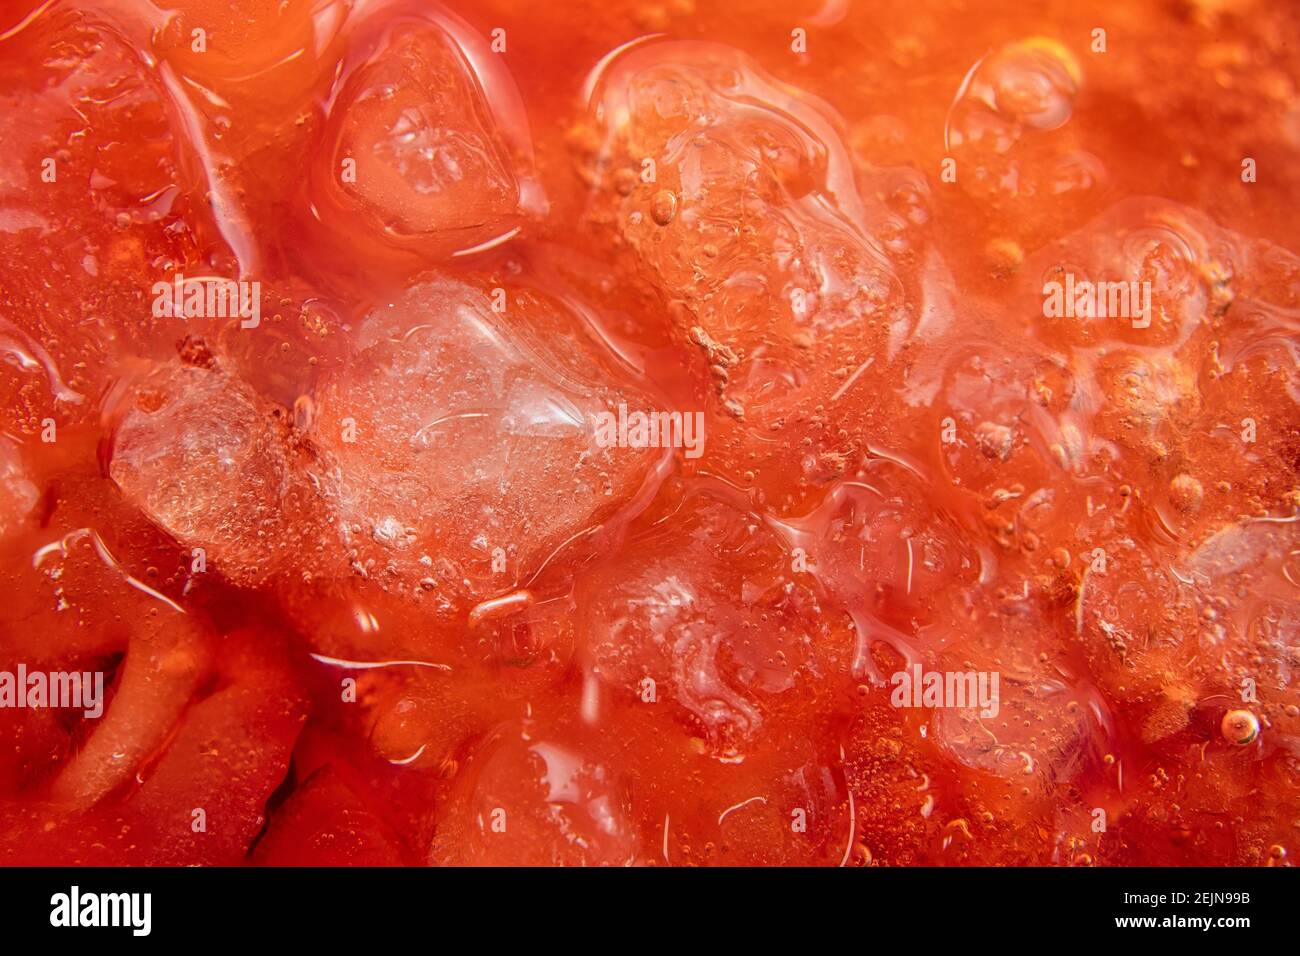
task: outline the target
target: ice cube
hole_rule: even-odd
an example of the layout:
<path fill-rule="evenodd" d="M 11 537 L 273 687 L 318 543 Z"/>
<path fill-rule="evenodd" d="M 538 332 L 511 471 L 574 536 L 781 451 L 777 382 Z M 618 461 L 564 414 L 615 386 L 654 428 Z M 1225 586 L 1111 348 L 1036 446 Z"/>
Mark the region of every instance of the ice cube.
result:
<path fill-rule="evenodd" d="M 583 147 L 585 177 L 593 188 L 588 215 L 598 230 L 612 229 L 623 272 L 663 300 L 669 325 L 695 366 L 706 400 L 710 441 L 702 467 L 743 476 L 761 494 L 784 498 L 781 508 L 799 505 L 782 476 L 798 472 L 811 487 L 843 474 L 870 435 L 900 428 L 897 396 L 887 386 L 889 329 L 915 326 L 912 275 L 900 265 L 910 248 L 912 222 L 889 207 L 883 197 L 920 194 L 926 187 L 914 169 L 854 168 L 835 113 L 822 101 L 772 78 L 752 59 L 733 47 L 697 42 L 649 42 L 628 47 L 603 65 L 590 83 L 592 147 Z"/>
<path fill-rule="evenodd" d="M 687 726 L 697 728 L 714 755 L 725 760 L 739 759 L 768 731 L 767 720 L 794 722 L 807 719 L 848 680 L 852 645 L 847 619 L 839 620 L 824 611 L 814 580 L 779 535 L 739 504 L 696 490 L 669 521 L 654 526 L 578 582 L 579 604 L 586 607 L 583 623 L 585 665 L 591 674 L 626 698 L 676 707 Z"/>
<path fill-rule="evenodd" d="M 1184 345 L 1223 304 L 1215 302 L 1215 264 L 1224 255 L 1232 261 L 1226 233 L 1203 214 L 1173 202 L 1149 198 L 1129 198 L 1116 203 L 1080 229 L 1049 244 L 1027 260 L 1019 272 L 1025 315 L 1035 317 L 1030 327 L 1048 347 L 1060 348 L 1062 344 L 1087 347 L 1104 342 L 1124 342 L 1139 347 Z"/>
<path fill-rule="evenodd" d="M 717 760 L 705 740 L 683 727 L 679 714 L 667 708 L 663 697 L 656 703 L 639 699 L 613 703 L 602 714 L 596 729 L 603 747 L 597 752 L 626 773 L 634 800 L 632 808 L 642 840 L 637 860 L 641 864 L 695 866 L 835 865 L 851 856 L 854 807 L 839 770 L 843 757 L 830 736 L 814 729 L 818 725 L 807 720 L 773 720 L 748 742 L 743 760 Z"/>
<path fill-rule="evenodd" d="M 631 795 L 624 779 L 611 767 L 587 754 L 583 741 L 553 725 L 546 732 L 526 721 L 500 727 L 477 746 L 460 771 L 431 855 L 431 862 L 441 865 L 630 865 L 636 858 L 639 840 L 631 815 Z"/>
<path fill-rule="evenodd" d="M 1005 243 L 1010 236 L 1024 245 L 1036 245 L 1060 231 L 1060 222 L 1095 205 L 1107 172 L 1101 160 L 1079 148 L 1084 139 L 1068 125 L 1084 79 L 1075 56 L 1059 42 L 1043 36 L 1006 43 L 972 64 L 945 119 L 945 145 L 957 185 L 983 206 L 981 221 L 967 227 L 991 231 L 993 243 Z"/>
<path fill-rule="evenodd" d="M 853 476 L 832 485 L 818 505 L 804 515 L 774 523 L 791 546 L 798 546 L 807 556 L 808 569 L 833 604 L 842 609 L 854 620 L 856 632 L 852 668 L 858 678 L 887 676 L 873 673 L 868 651 L 873 640 L 893 644 L 899 653 L 912 653 L 918 634 L 938 621 L 944 621 L 966 603 L 981 578 L 986 557 L 964 537 L 957 518 L 929 500 L 925 483 L 893 462 L 878 461 Z"/>
<path fill-rule="evenodd" d="M 1068 410 L 1076 389 L 1073 371 L 1050 352 L 982 342 L 965 348 L 948 348 L 934 360 L 939 382 L 930 407 L 934 416 L 928 426 L 939 438 L 939 447 L 950 482 L 986 497 L 1020 482 L 1027 493 L 1047 480 L 1046 469 L 1056 478 L 1059 468 L 1082 465 L 1085 449 L 1067 435 Z M 1049 450 L 1054 445 L 1070 452 L 1065 458 L 1054 457 Z"/>
<path fill-rule="evenodd" d="M 230 250 L 205 198 L 205 178 L 192 175 L 198 166 L 162 79 L 133 48 L 129 29 L 118 29 L 98 14 L 57 6 L 30 20 L 5 42 L 6 53 L 0 65 L 0 136 L 12 158 L 0 183 L 0 258 L 5 262 L 5 281 L 0 286 L 0 390 L 4 425 L 20 433 L 38 433 L 50 417 L 60 424 L 91 419 L 116 361 L 126 354 L 160 355 L 177 335 L 174 323 L 159 323 L 152 315 L 152 285 L 177 270 L 199 275 L 230 264 Z"/>
<path fill-rule="evenodd" d="M 1139 457 L 1134 472 L 1158 466 L 1188 428 L 1200 409 L 1201 400 L 1192 371 L 1184 362 L 1165 356 L 1144 356 L 1128 350 L 1116 350 L 1102 357 L 1097 364 L 1095 376 L 1102 402 L 1094 422 L 1099 436 L 1117 443 Z"/>
<path fill-rule="evenodd" d="M 1091 761 L 1102 757 L 1092 744 L 1098 739 L 1087 706 L 1089 697 L 1047 673 L 1001 672 L 994 664 L 989 672 L 998 671 L 996 715 L 977 706 L 957 707 L 950 701 L 933 713 L 932 731 L 952 758 L 965 766 L 1032 789 L 1030 796 L 1039 800 L 1078 775 Z M 959 657 L 949 656 L 940 673 L 974 674 Z"/>
<path fill-rule="evenodd" d="M 221 108 L 229 121 L 239 122 L 247 113 L 276 111 L 294 106 L 307 88 L 333 73 L 333 57 L 338 55 L 338 34 L 347 12 L 347 4 L 321 6 L 312 0 L 249 0 L 234 8 L 223 0 L 175 0 L 167 6 L 169 17 L 153 36 L 155 50 L 203 93 L 199 94 Z M 195 30 L 202 30 L 202 45 L 199 49 Z"/>
<path fill-rule="evenodd" d="M 746 390 L 744 379 L 755 362 L 788 367 L 798 379 L 824 368 L 828 357 L 799 350 L 836 332 L 842 339 L 861 333 L 867 322 L 896 319 L 903 299 L 902 282 L 872 230 L 902 225 L 893 214 L 861 196 L 833 113 L 823 102 L 777 82 L 740 51 L 718 44 L 680 42 L 643 44 L 617 58 L 599 78 L 592 101 L 605 144 L 591 172 L 603 191 L 595 198 L 603 216 L 606 206 L 645 274 L 674 305 L 673 315 L 682 337 L 703 351 L 716 372 L 720 397 L 737 414 L 774 385 L 769 374 Z"/>
<path fill-rule="evenodd" d="M 1040 37 L 1003 46 L 982 65 L 982 71 L 976 75 L 969 91 L 970 95 L 989 95 L 995 109 L 1034 129 L 1049 130 L 1062 126 L 1070 117 L 1082 72 L 1070 52 L 1058 43 Z"/>
<path fill-rule="evenodd" d="M 1186 590 L 1185 575 L 1174 566 L 1169 553 L 1153 542 L 1149 543 L 1127 535 L 1115 535 L 1099 550 L 1085 555 L 1073 600 L 1074 623 L 1095 682 L 1118 699 L 1136 700 L 1162 693 L 1172 674 L 1191 675 L 1196 661 L 1202 624 Z"/>
<path fill-rule="evenodd" d="M 18 532 L 26 522 L 39 500 L 39 491 L 26 470 L 18 444 L 0 433 L 0 542 Z"/>
<path fill-rule="evenodd" d="M 293 484 L 284 428 L 272 418 L 271 410 L 245 384 L 216 367 L 193 366 L 176 359 L 159 365 L 137 380 L 123 383 L 111 398 L 107 414 L 111 432 L 108 472 L 127 498 L 182 545 L 236 583 L 253 586 L 265 585 L 272 571 L 284 561 L 303 557 L 287 547 L 288 522 L 303 515 L 290 501 Z"/>
<path fill-rule="evenodd" d="M 1300 729 L 1294 719 L 1283 719 L 1284 710 L 1292 717 L 1300 698 L 1292 688 L 1294 676 L 1300 666 L 1300 609 L 1294 597 L 1300 582 L 1300 523 L 1294 515 L 1286 518 L 1242 518 L 1222 527 L 1182 557 L 1180 573 L 1189 576 L 1201 619 L 1201 645 L 1212 650 L 1213 667 L 1200 674 L 1202 698 L 1217 690 L 1240 695 L 1246 687 L 1255 686 L 1257 695 L 1265 701 L 1271 728 L 1293 737 Z"/>
<path fill-rule="evenodd" d="M 508 236 L 520 221 L 521 205 L 535 204 L 541 198 L 530 178 L 531 147 L 518 104 L 518 91 L 496 55 L 486 52 L 481 37 L 456 18 L 434 11 L 423 17 L 377 17 L 360 25 L 351 42 L 358 64 L 341 80 L 341 90 L 331 108 L 324 150 L 312 173 L 314 211 L 327 227 L 340 228 L 338 239 L 355 255 L 354 234 L 358 213 L 373 235 L 396 248 L 437 259 Z"/>
<path fill-rule="evenodd" d="M 375 311 L 360 331 L 361 351 L 342 368 L 324 379 L 316 395 L 312 441 L 321 456 L 311 472 L 329 507 L 353 571 L 371 588 L 464 618 L 473 603 L 528 586 L 561 546 L 595 532 L 635 502 L 673 450 L 607 444 L 596 431 L 600 416 L 617 415 L 620 406 L 652 410 L 651 398 L 615 380 L 614 359 L 589 337 L 576 316 L 554 300 L 525 287 L 487 286 L 427 275 L 386 306 Z M 517 606 L 508 602 L 479 616 L 491 619 Z M 519 593 L 519 609 L 531 602 Z"/>

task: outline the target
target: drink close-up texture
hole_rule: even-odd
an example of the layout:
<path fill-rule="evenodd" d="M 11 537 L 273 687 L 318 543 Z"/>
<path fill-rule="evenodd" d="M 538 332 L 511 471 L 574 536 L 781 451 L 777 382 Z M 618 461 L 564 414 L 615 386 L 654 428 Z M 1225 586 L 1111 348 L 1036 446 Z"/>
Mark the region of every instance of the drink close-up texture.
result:
<path fill-rule="evenodd" d="M 1148 865 L 1289 866 L 1300 852 L 1300 242 L 1300 8 L 1253 0 L 978 3 L 949 0 L 553 0 L 3 0 L 0 30 L 0 865 L 650 865 L 657 866 Z"/>

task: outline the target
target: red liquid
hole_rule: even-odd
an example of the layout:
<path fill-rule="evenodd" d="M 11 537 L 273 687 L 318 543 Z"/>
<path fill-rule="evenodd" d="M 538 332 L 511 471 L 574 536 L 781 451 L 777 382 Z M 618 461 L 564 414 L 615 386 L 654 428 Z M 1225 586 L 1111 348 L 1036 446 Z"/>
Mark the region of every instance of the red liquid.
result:
<path fill-rule="evenodd" d="M 399 0 L 148 4 L 19 2 L 0 16 L 0 124 L 10 161 L 0 187 L 0 575 L 0 669 L 103 673 L 104 709 L 0 706 L 0 859 L 7 863 L 512 864 L 1288 864 L 1299 814 L 1297 663 L 1300 261 L 1294 256 L 1296 16 L 1282 9 L 1117 4 L 1102 14 L 1033 7 L 992 15 L 934 4 L 550 4 L 479 3 L 464 11 Z M 249 282 L 231 298 L 172 296 L 177 276 Z M 631 414 L 669 413 L 668 441 L 638 443 Z M 964 678 L 997 682 L 996 709 L 950 692 Z M 900 682 L 929 674 L 949 683 L 937 699 Z"/>

